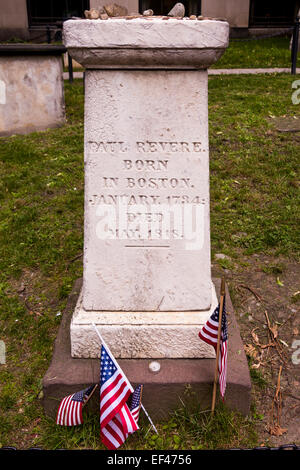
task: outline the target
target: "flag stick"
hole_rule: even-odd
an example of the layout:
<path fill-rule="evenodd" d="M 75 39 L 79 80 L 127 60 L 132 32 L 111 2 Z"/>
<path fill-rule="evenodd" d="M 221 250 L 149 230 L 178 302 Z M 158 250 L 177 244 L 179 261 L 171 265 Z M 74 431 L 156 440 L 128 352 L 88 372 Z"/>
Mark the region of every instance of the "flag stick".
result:
<path fill-rule="evenodd" d="M 149 429 L 146 434 L 146 436 L 148 432 L 151 428 L 151 426 L 158 435 L 158 432 L 155 426 L 147 412 L 144 407 L 142 403 L 142 398 L 143 388 L 143 384 L 141 387 L 141 395 L 140 408 L 142 408 L 148 419 L 151 425 Z"/>
<path fill-rule="evenodd" d="M 85 403 L 84 402 L 83 407 L 86 405 L 94 393 L 97 387 L 98 387 L 98 383 L 97 385 L 96 383 L 93 389 Z"/>
<path fill-rule="evenodd" d="M 143 389 L 143 385 L 141 385 L 140 397 L 139 408 L 139 412 L 140 414 L 140 410 L 142 406 L 142 401 Z"/>
<path fill-rule="evenodd" d="M 92 323 L 93 326 L 98 335 L 99 338 L 102 344 L 105 348 L 113 360 L 115 365 L 119 371 L 124 377 L 131 392 L 133 394 L 134 390 L 132 386 L 122 370 L 116 361 L 112 353 L 100 334 L 98 329 L 94 323 Z M 142 403 L 141 402 L 141 407 L 146 415 L 151 425 L 157 434 L 158 434 L 157 430 L 152 421 L 149 415 L 144 407 Z"/>
<path fill-rule="evenodd" d="M 216 398 L 216 391 L 218 379 L 219 359 L 220 350 L 221 328 L 222 322 L 223 310 L 225 291 L 225 279 L 223 278 L 222 277 L 221 284 L 220 294 L 219 313 L 218 335 L 217 344 L 216 359 L 215 372 L 213 389 L 212 402 L 212 406 L 211 410 L 212 416 L 214 413 Z"/>
<path fill-rule="evenodd" d="M 112 353 L 100 334 L 98 329 L 94 323 L 92 323 L 93 326 L 98 335 L 99 338 L 103 346 L 104 346 L 108 353 L 111 357 L 113 359 L 114 363 L 118 370 L 124 377 L 131 392 L 132 394 L 134 391 L 134 390 L 132 386 L 122 370 L 116 361 Z"/>
<path fill-rule="evenodd" d="M 158 432 L 148 413 L 147 412 L 142 403 L 141 404 L 141 408 L 142 408 L 150 423 L 152 427 L 156 433 L 157 435 L 158 433 Z"/>

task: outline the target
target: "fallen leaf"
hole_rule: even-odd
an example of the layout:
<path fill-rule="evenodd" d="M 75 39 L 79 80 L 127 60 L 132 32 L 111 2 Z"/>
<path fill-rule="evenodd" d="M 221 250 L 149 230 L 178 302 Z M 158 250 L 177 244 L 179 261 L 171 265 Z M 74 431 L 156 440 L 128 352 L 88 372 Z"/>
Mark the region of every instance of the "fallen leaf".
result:
<path fill-rule="evenodd" d="M 259 363 L 253 364 L 249 367 L 252 369 L 258 369 L 261 365 L 262 364 L 260 361 Z"/>
<path fill-rule="evenodd" d="M 275 326 L 269 328 L 270 331 L 272 332 L 274 339 L 278 336 L 278 329 L 277 325 L 273 325 Z"/>
<path fill-rule="evenodd" d="M 272 435 L 277 436 L 277 437 L 282 435 L 287 432 L 288 429 L 286 428 L 281 428 L 279 425 L 269 426 L 268 432 Z"/>
<path fill-rule="evenodd" d="M 251 344 L 248 344 L 244 345 L 245 354 L 252 358 L 256 359 L 258 357 L 258 353 L 255 347 Z"/>
<path fill-rule="evenodd" d="M 277 277 L 276 282 L 280 287 L 284 286 L 284 283 L 281 281 L 280 281 L 279 277 Z"/>
<path fill-rule="evenodd" d="M 257 345 L 260 345 L 259 340 L 259 339 L 256 333 L 255 334 L 253 329 L 251 332 L 252 337 L 254 341 Z"/>

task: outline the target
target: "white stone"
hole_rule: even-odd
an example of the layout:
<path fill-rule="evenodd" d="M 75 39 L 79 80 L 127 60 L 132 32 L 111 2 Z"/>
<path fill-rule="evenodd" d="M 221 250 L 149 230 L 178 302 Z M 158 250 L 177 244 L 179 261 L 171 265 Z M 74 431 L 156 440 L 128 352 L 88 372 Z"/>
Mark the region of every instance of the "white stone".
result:
<path fill-rule="evenodd" d="M 161 367 L 160 363 L 156 361 L 152 361 L 149 365 L 149 369 L 151 372 L 156 373 L 160 371 Z"/>
<path fill-rule="evenodd" d="M 214 349 L 198 339 L 198 333 L 218 303 L 211 279 L 210 260 L 208 119 L 207 92 L 207 67 L 218 59 L 228 45 L 228 24 L 223 22 L 149 18 L 69 21 L 64 23 L 64 40 L 73 58 L 86 67 L 85 80 L 85 217 L 83 289 L 71 322 L 71 345 L 73 357 L 99 357 L 99 341 L 92 326 L 94 322 L 116 358 L 187 358 L 214 357 Z"/>
<path fill-rule="evenodd" d="M 72 57 L 87 68 L 133 68 L 138 67 L 155 69 L 156 68 L 177 68 L 204 69 L 216 62 L 228 46 L 229 26 L 227 22 L 209 20 L 200 22 L 183 19 L 170 18 L 166 21 L 156 17 L 141 17 L 128 20 L 121 18 L 110 19 L 104 22 L 100 20 L 69 20 L 64 23 L 64 42 Z"/>
<path fill-rule="evenodd" d="M 172 8 L 168 14 L 168 16 L 175 17 L 184 17 L 185 13 L 185 6 L 181 3 L 176 3 L 173 8 Z"/>
<path fill-rule="evenodd" d="M 86 72 L 85 143 L 85 232 L 83 305 L 86 310 L 155 311 L 208 310 L 211 304 L 209 201 L 209 172 L 207 114 L 207 74 L 203 71 L 186 72 L 170 71 L 163 72 L 143 71 L 88 71 Z M 111 234 L 119 230 L 119 239 L 98 239 L 108 220 L 102 203 L 110 205 L 107 209 L 116 210 L 118 206 L 110 202 L 118 200 L 127 202 L 126 218 L 135 220 L 142 225 L 136 236 L 143 236 L 143 227 L 155 235 L 160 227 L 155 228 L 155 221 L 161 218 L 169 231 L 164 238 L 139 240 L 131 238 L 135 225 L 134 221 L 123 232 L 118 224 L 116 228 L 111 224 Z M 188 241 L 189 221 L 182 219 L 194 213 L 196 233 Z M 178 222 L 168 225 L 173 212 L 178 210 Z M 142 215 L 134 217 L 136 210 Z M 184 233 L 179 233 L 184 223 Z M 174 93 L 177 99 L 169 99 Z"/>
<path fill-rule="evenodd" d="M 70 49 L 80 48 L 91 49 L 99 47 L 104 48 L 123 47 L 140 48 L 160 48 L 164 47 L 169 48 L 218 48 L 225 49 L 228 45 L 228 32 L 229 26 L 227 22 L 222 21 L 206 20 L 199 22 L 192 22 L 188 19 L 179 20 L 175 18 L 170 18 L 166 21 L 156 17 L 145 18 L 141 17 L 128 20 L 121 18 L 115 18 L 104 23 L 99 20 L 67 20 L 64 24 L 64 38 L 65 46 Z"/>
<path fill-rule="evenodd" d="M 92 325 L 93 322 L 116 358 L 154 358 L 158 359 L 165 358 L 215 358 L 214 349 L 209 345 L 199 340 L 198 333 L 218 304 L 214 286 L 213 288 L 212 305 L 208 311 L 202 312 L 198 311 L 166 312 L 147 312 L 143 311 L 137 312 L 104 312 L 98 311 L 88 312 L 82 308 L 82 293 L 80 296 L 71 323 L 71 351 L 73 357 L 95 358 L 100 356 L 100 346 L 99 339 Z"/>
<path fill-rule="evenodd" d="M 6 56 L 4 55 L 0 57 L 0 135 L 25 134 L 32 132 L 60 126 L 64 124 L 65 120 L 64 94 L 62 72 L 63 74 L 61 56 L 40 56 L 24 56 L 20 55 L 14 56 Z"/>

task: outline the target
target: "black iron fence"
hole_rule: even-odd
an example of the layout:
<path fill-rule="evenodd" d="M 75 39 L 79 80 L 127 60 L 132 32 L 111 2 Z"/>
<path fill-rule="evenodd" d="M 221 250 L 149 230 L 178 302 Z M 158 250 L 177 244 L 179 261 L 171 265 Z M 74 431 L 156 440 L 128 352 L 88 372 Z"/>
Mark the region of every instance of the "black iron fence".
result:
<path fill-rule="evenodd" d="M 293 31 L 292 45 L 291 50 L 291 60 L 292 64 L 291 68 L 291 72 L 293 75 L 296 74 L 296 68 L 298 52 L 299 44 L 299 34 L 300 20 L 300 16 L 297 16 L 296 19 Z"/>

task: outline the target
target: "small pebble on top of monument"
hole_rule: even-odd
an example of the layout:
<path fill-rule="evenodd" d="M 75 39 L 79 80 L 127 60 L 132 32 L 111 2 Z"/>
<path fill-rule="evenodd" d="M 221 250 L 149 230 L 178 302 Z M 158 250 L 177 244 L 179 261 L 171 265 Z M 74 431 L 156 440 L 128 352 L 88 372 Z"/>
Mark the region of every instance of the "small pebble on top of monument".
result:
<path fill-rule="evenodd" d="M 172 8 L 168 14 L 168 16 L 173 17 L 184 17 L 185 13 L 185 6 L 181 3 L 176 3 L 173 8 Z"/>
<path fill-rule="evenodd" d="M 137 18 L 142 16 L 147 17 L 160 18 L 167 19 L 169 18 L 197 20 L 210 20 L 227 21 L 223 18 L 215 18 L 192 15 L 185 17 L 185 7 L 182 3 L 178 2 L 172 8 L 166 16 L 161 15 L 157 16 L 152 9 L 143 10 L 142 14 L 135 12 L 128 14 L 128 9 L 124 6 L 119 5 L 115 3 L 102 6 L 100 6 L 97 8 L 92 8 L 84 11 L 84 16 L 86 19 L 95 20 L 99 19 L 102 20 L 106 20 L 109 18 L 121 18 L 132 19 Z"/>
<path fill-rule="evenodd" d="M 218 60 L 228 46 L 229 26 L 227 22 L 174 17 L 159 17 L 148 14 L 134 17 L 109 17 L 105 22 L 100 19 L 69 20 L 64 23 L 64 39 L 70 55 L 85 67 L 85 121 L 84 144 L 85 174 L 84 251 L 83 289 L 72 319 L 71 330 L 72 356 L 77 357 L 98 357 L 99 346 L 91 323 L 97 324 L 116 358 L 176 358 L 215 357 L 212 348 L 198 340 L 198 332 L 218 303 L 211 277 L 210 244 L 208 111 L 207 98 L 207 68 Z"/>

